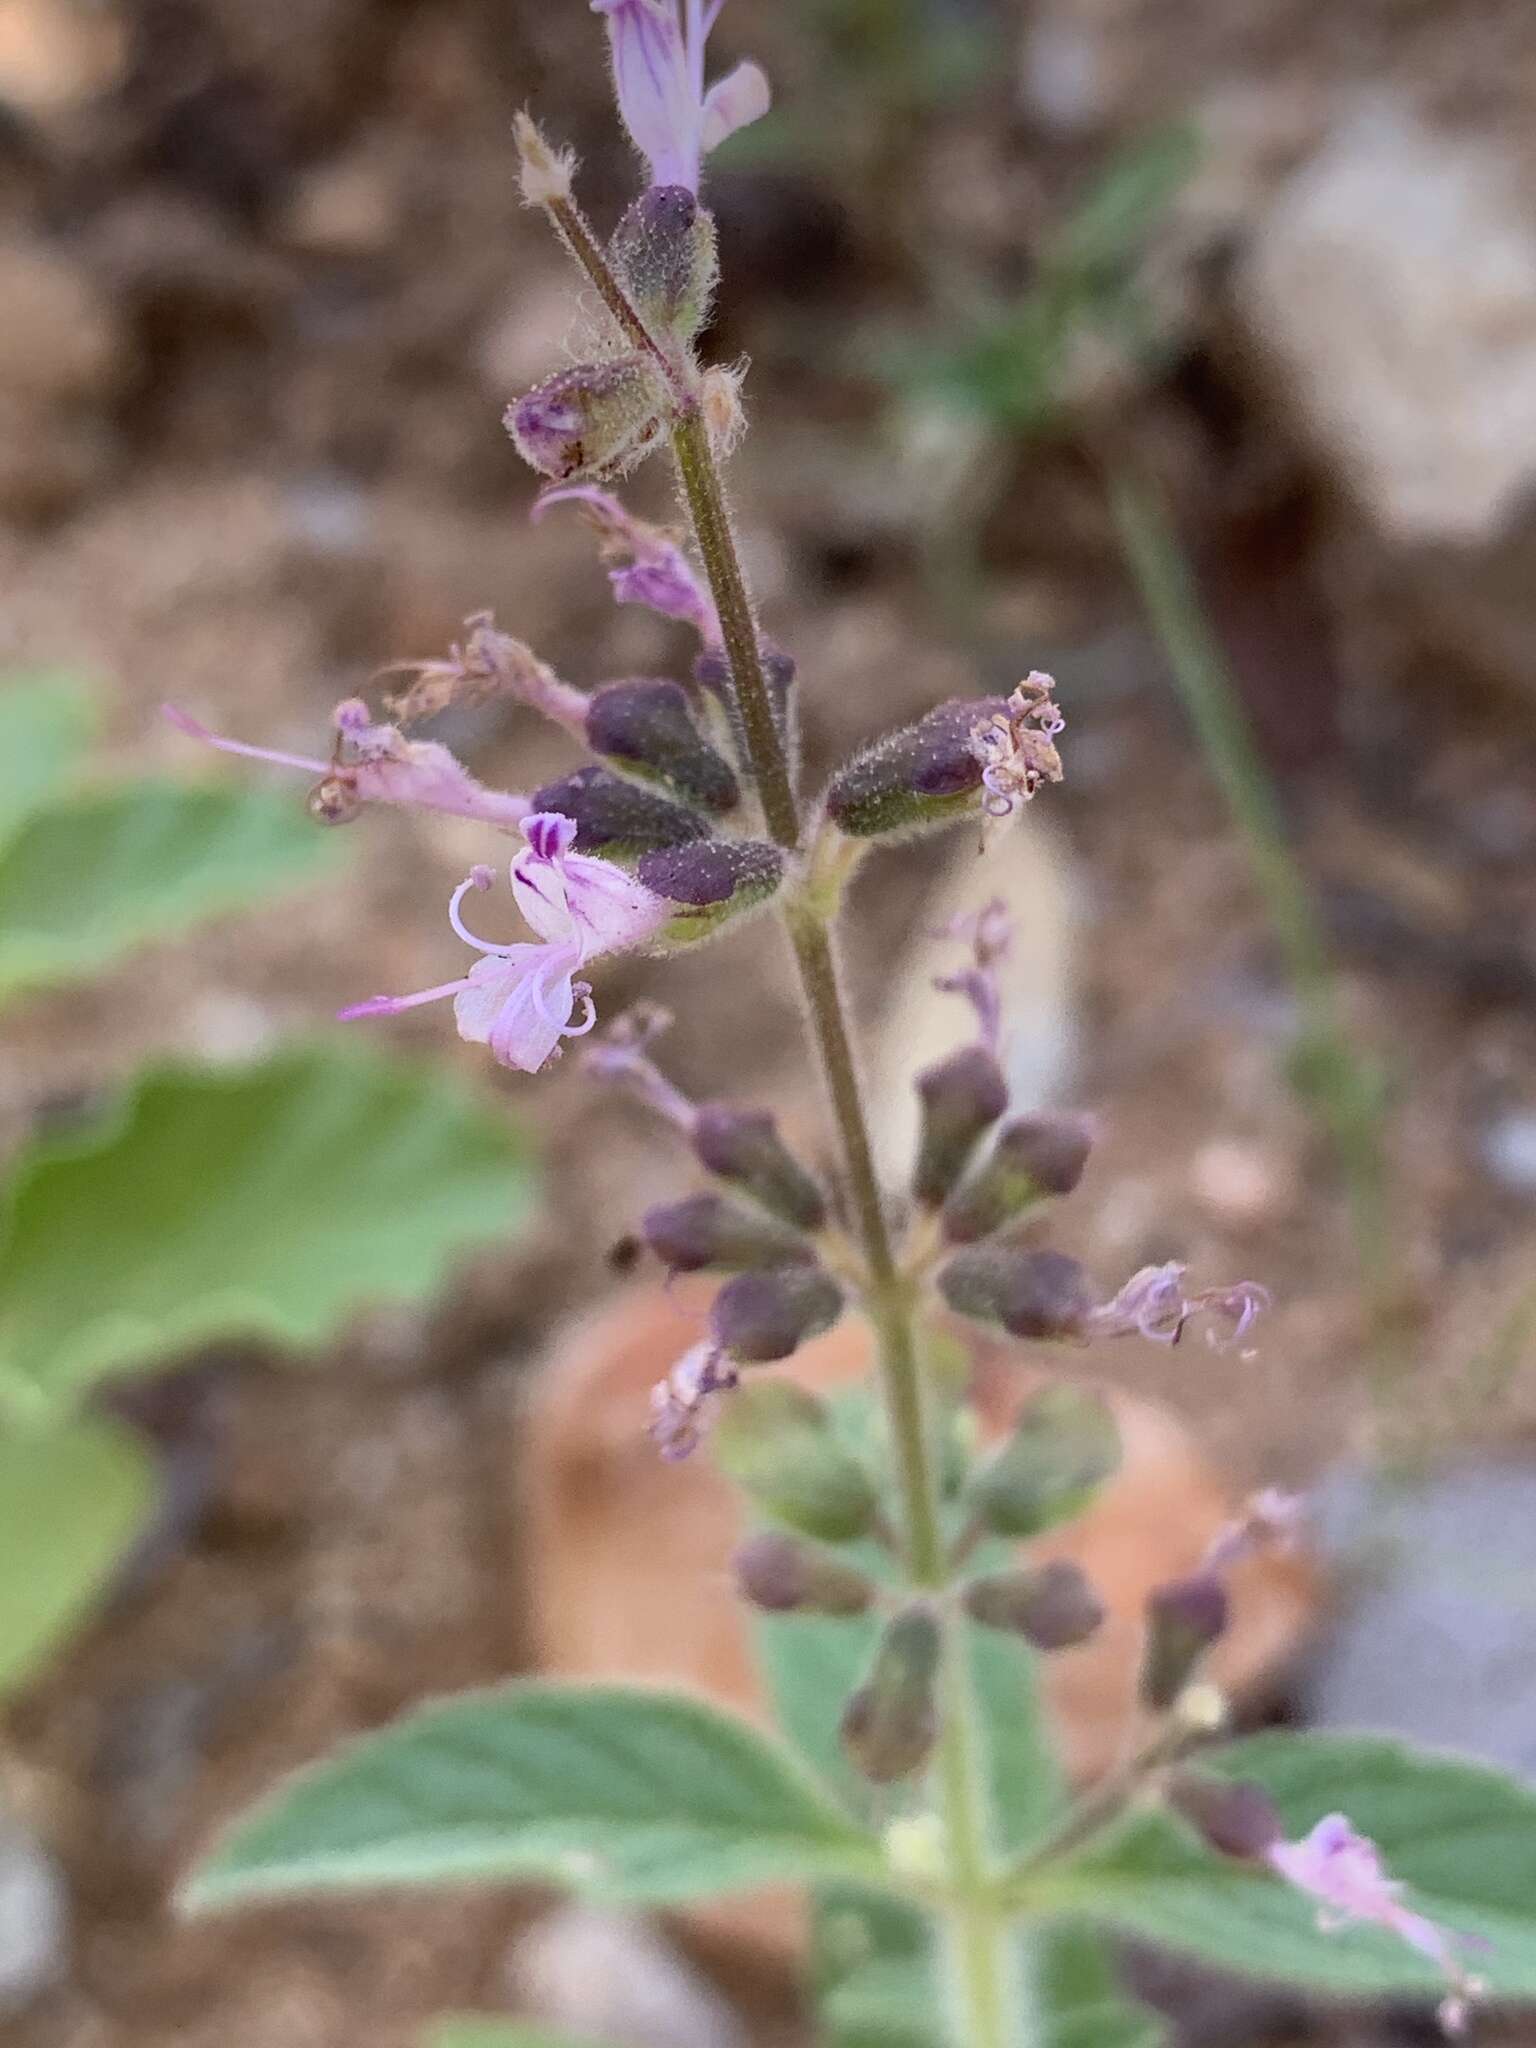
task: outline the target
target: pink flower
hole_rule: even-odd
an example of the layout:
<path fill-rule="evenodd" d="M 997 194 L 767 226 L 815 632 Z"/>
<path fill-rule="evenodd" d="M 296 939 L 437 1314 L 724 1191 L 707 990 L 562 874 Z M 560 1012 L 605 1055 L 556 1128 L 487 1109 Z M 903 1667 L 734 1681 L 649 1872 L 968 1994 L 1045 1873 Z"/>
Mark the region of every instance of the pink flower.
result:
<path fill-rule="evenodd" d="M 770 102 L 768 82 L 757 65 L 744 62 L 706 91 L 704 84 L 704 47 L 724 0 L 592 0 L 594 11 L 606 16 L 616 93 L 622 117 L 634 143 L 648 163 L 653 186 L 679 185 L 697 193 L 703 156 L 737 130 L 766 113 Z"/>
<path fill-rule="evenodd" d="M 1323 1932 L 1357 1924 L 1371 1924 L 1385 1929 L 1428 1958 L 1447 1976 L 1452 1987 L 1439 2012 L 1446 2033 L 1464 2033 L 1472 2004 L 1482 1995 L 1483 1986 L 1464 1969 L 1457 1944 L 1462 1938 L 1402 1904 L 1403 1885 L 1389 1878 L 1375 1843 L 1357 1832 L 1343 1814 L 1326 1815 L 1301 1841 L 1276 1843 L 1264 1851 L 1264 1859 L 1282 1878 L 1318 1902 L 1317 1924 Z"/>
<path fill-rule="evenodd" d="M 536 522 L 547 508 L 558 503 L 575 502 L 598 532 L 600 553 L 604 559 L 625 558 L 607 573 L 617 602 L 642 604 L 664 616 L 690 624 L 708 645 L 718 645 L 721 638 L 715 607 L 680 547 L 664 530 L 632 516 L 616 496 L 596 485 L 581 484 L 546 489 L 535 502 L 531 516 Z"/>
<path fill-rule="evenodd" d="M 739 1385 L 739 1372 L 714 1342 L 706 1339 L 690 1349 L 652 1390 L 650 1433 L 662 1458 L 672 1463 L 687 1457 L 700 1443 L 709 1419 L 708 1400 Z"/>
<path fill-rule="evenodd" d="M 1184 1286 L 1185 1266 L 1177 1261 L 1143 1268 L 1133 1275 L 1112 1299 L 1090 1312 L 1086 1333 L 1093 1338 L 1137 1334 L 1150 1341 L 1171 1344 L 1178 1342 L 1189 1319 L 1202 1312 L 1216 1318 L 1216 1326 L 1208 1331 L 1208 1342 L 1221 1350 L 1241 1342 L 1258 1316 L 1271 1306 L 1270 1292 L 1257 1282 L 1240 1282 L 1229 1286 L 1186 1293 Z"/>
<path fill-rule="evenodd" d="M 464 978 L 403 997 L 378 996 L 341 1011 L 341 1020 L 392 1014 L 452 995 L 458 1032 L 467 1041 L 486 1044 L 500 1065 L 537 1073 L 558 1053 L 565 1038 L 585 1035 L 597 1021 L 589 985 L 576 976 L 592 957 L 646 942 L 672 914 L 671 905 L 609 863 L 570 852 L 577 828 L 573 820 L 556 813 L 536 813 L 522 823 L 527 846 L 510 864 L 510 884 L 519 909 L 539 941 L 497 945 L 480 939 L 463 923 L 460 907 L 468 892 L 492 887 L 494 871 L 481 865 L 452 893 L 448 916 L 455 933 L 483 956 Z M 572 1023 L 579 1002 L 582 1016 Z"/>
<path fill-rule="evenodd" d="M 337 738 L 332 758 L 308 757 L 260 747 L 216 735 L 176 706 L 164 705 L 163 714 L 179 731 L 227 753 L 269 762 L 319 777 L 311 806 L 329 822 L 343 822 L 355 815 L 360 803 L 372 801 L 419 806 L 506 827 L 522 823 L 532 808 L 526 796 L 485 789 L 440 742 L 407 740 L 394 725 L 371 723 L 368 709 L 360 700 L 348 699 L 337 706 L 334 716 Z"/>

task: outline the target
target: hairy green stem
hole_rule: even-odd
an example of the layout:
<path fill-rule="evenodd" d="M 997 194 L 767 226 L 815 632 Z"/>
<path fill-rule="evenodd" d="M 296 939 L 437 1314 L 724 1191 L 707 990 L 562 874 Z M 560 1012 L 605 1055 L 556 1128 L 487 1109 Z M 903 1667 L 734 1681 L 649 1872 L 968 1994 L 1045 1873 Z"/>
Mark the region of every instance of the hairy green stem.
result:
<path fill-rule="evenodd" d="M 878 1373 L 899 1500 L 901 1547 L 913 1587 L 942 1593 L 950 1575 L 943 1534 L 931 1408 L 915 1327 L 913 1284 L 898 1270 L 876 1170 L 827 909 L 814 889 L 789 894 L 783 916 L 801 982 L 840 1145 L 843 1168 L 866 1270 L 866 1306 L 876 1335 Z M 949 1886 L 942 1922 L 954 2048 L 1035 2048 L 1040 2031 L 1030 2006 L 1019 1938 L 999 1915 L 992 1877 L 991 1817 L 983 1763 L 983 1739 L 967 1659 L 962 1618 L 946 1602 L 941 1725 L 934 1775 L 938 1811 L 947 1847 Z M 800 852 L 800 824 L 792 777 L 762 667 L 755 621 L 705 423 L 696 409 L 685 409 L 674 428 L 673 445 L 678 475 L 721 624 L 749 759 L 770 833 L 785 849 Z"/>

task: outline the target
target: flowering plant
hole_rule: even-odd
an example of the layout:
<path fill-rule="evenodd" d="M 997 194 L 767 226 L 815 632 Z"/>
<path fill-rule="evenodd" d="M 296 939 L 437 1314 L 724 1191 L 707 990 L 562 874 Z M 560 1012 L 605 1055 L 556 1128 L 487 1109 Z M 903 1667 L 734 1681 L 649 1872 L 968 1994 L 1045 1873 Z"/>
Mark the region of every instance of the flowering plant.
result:
<path fill-rule="evenodd" d="M 793 662 L 762 633 L 736 548 L 721 467 L 742 424 L 738 379 L 697 354 L 716 274 L 715 228 L 698 195 L 704 155 L 768 103 L 763 74 L 746 64 L 706 89 L 704 55 L 720 0 L 599 0 L 621 110 L 650 180 L 605 241 L 576 204 L 573 161 L 520 116 L 521 179 L 595 291 L 607 325 L 591 360 L 561 369 L 508 408 L 507 428 L 546 486 L 534 513 L 574 506 L 594 529 L 616 596 L 688 625 L 699 642 L 688 676 L 575 689 L 486 618 L 446 660 L 418 665 L 384 725 L 344 703 L 331 756 L 291 762 L 319 778 L 312 806 L 332 820 L 375 800 L 444 809 L 519 834 L 510 887 L 533 940 L 491 945 L 469 931 L 461 907 L 495 878 L 481 865 L 452 894 L 449 919 L 480 958 L 461 979 L 414 995 L 373 997 L 343 1014 L 372 1017 L 452 995 L 459 1031 L 508 1066 L 537 1072 L 599 1022 L 589 970 L 617 949 L 672 950 L 758 911 L 778 916 L 795 963 L 838 1144 L 837 1185 L 823 1186 L 758 1107 L 688 1100 L 663 1071 L 659 1012 L 630 1012 L 591 1040 L 590 1067 L 642 1097 L 691 1149 L 713 1186 L 646 1214 L 642 1236 L 671 1270 L 722 1273 L 704 1334 L 655 1388 L 648 1423 L 660 1456 L 717 1455 L 762 1524 L 733 1561 L 780 1707 L 783 1744 L 685 1695 L 531 1682 L 436 1703 L 302 1776 L 239 1825 L 190 1883 L 194 1904 L 343 1886 L 541 1878 L 601 1901 L 664 1904 L 784 1879 L 811 1887 L 828 1940 L 818 1995 L 824 2036 L 981 2048 L 1151 2041 L 1158 2022 L 1118 1994 L 1099 1936 L 1119 1930 L 1237 1969 L 1335 1992 L 1430 1994 L 1448 2031 L 1462 2029 L 1487 1986 L 1536 1994 L 1536 1797 L 1491 1772 L 1368 1737 L 1215 1743 L 1226 1714 L 1201 1665 L 1228 1625 L 1230 1570 L 1257 1547 L 1291 1540 L 1294 1504 L 1265 1493 L 1146 1606 L 1134 1755 L 1074 1800 L 1033 1702 L 1036 1660 L 1087 1640 L 1104 1608 L 1078 1567 L 1031 1557 L 1032 1540 L 1083 1511 L 1120 1456 L 1112 1411 L 1069 1381 L 1031 1397 L 1004 1440 L 978 1456 L 965 1402 L 931 1340 L 941 1310 L 1036 1344 L 1123 1335 L 1171 1345 L 1200 1323 L 1215 1348 L 1244 1346 L 1268 1298 L 1254 1282 L 1191 1288 L 1180 1264 L 1144 1268 L 1102 1299 L 1077 1262 L 1022 1235 L 1085 1172 L 1093 1132 L 1076 1116 L 1012 1114 L 1000 1052 L 1006 919 L 986 905 L 956 933 L 966 957 L 942 984 L 969 1006 L 975 1028 L 917 1079 L 922 1129 L 903 1197 L 880 1186 L 834 941 L 850 875 L 885 842 L 958 823 L 997 832 L 1066 772 L 1055 684 L 1033 673 L 1007 698 L 954 699 L 857 751 L 813 802 L 800 789 Z M 532 705 L 581 740 L 593 759 L 536 792 L 491 793 L 412 725 L 450 702 L 494 691 Z M 835 1405 L 765 1366 L 785 1360 L 851 1308 L 870 1324 L 879 1364 L 870 1395 Z M 659 447 L 670 447 L 692 545 L 633 518 L 609 486 Z"/>

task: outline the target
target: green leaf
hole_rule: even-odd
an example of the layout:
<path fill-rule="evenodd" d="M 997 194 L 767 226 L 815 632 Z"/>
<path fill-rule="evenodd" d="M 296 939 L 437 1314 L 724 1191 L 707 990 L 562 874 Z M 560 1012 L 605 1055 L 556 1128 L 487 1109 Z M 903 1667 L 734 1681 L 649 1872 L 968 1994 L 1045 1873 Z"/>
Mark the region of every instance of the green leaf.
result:
<path fill-rule="evenodd" d="M 527 1219 L 533 1186 L 526 1146 L 486 1099 L 448 1076 L 351 1047 L 313 1046 L 246 1067 L 152 1071 L 104 1120 L 85 1131 L 37 1141 L 20 1162 L 0 1224 L 0 1396 L 39 1415 L 65 1407 L 101 1378 L 141 1368 L 215 1337 L 261 1337 L 296 1347 L 319 1345 L 364 1305 L 430 1296 L 468 1245 L 506 1237 Z"/>
<path fill-rule="evenodd" d="M 525 2024 L 515 2019 L 476 2014 L 448 2014 L 431 2023 L 424 2037 L 424 2048 L 604 2048 L 604 2044 L 550 2030 L 541 2026 Z"/>
<path fill-rule="evenodd" d="M 62 673 L 14 674 L 0 681 L 0 845 L 9 839 L 22 822 L 64 782 L 91 739 L 93 724 L 91 691 L 77 678 Z"/>
<path fill-rule="evenodd" d="M 131 1432 L 103 1419 L 78 1419 L 57 1430 L 0 1437 L 0 1681 L 0 1698 L 27 1681 L 100 1595 L 149 1512 L 156 1486 L 150 1458 Z"/>
<path fill-rule="evenodd" d="M 1026 1937 L 1032 1958 L 1035 1989 L 1045 2022 L 1047 2048 L 1158 2048 L 1167 2038 L 1162 2018 L 1124 1995 L 1104 1940 L 1087 1927 L 1058 1926 L 1042 1929 Z"/>
<path fill-rule="evenodd" d="M 146 781 L 86 792 L 33 811 L 0 852 L 0 997 L 27 987 L 89 978 L 139 943 L 176 934 L 201 919 L 258 901 L 274 891 L 324 874 L 338 855 L 335 837 L 312 825 L 291 798 L 260 787 L 213 787 Z"/>
<path fill-rule="evenodd" d="M 1298 1837 L 1328 1812 L 1341 1811 L 1377 1843 L 1393 1876 L 1406 1882 L 1406 1902 L 1450 1930 L 1488 1942 L 1468 1962 L 1498 1995 L 1536 1997 L 1536 1792 L 1493 1769 L 1384 1738 L 1272 1735 L 1237 1743 L 1201 1759 L 1202 1767 L 1262 1784 L 1276 1801 L 1290 1835 Z M 1269 1874 L 1215 1858 L 1165 1812 L 1139 1812 L 1071 1859 L 1033 1874 L 1022 1887 L 1020 1903 L 1030 1910 L 1078 1914 L 1239 1972 L 1340 1994 L 1381 1995 L 1444 1989 L 1434 1965 L 1383 1930 L 1364 1926 L 1319 1932 L 1312 1903 Z"/>
<path fill-rule="evenodd" d="M 1198 167 L 1202 146 L 1198 131 L 1188 123 L 1174 123 L 1156 130 L 1117 153 L 1086 198 L 1079 205 L 1052 244 L 1047 257 L 1048 267 L 1067 271 L 1082 281 L 1135 263 L 1154 228 Z"/>
<path fill-rule="evenodd" d="M 186 1902 L 196 1908 L 294 1892 L 522 1879 L 552 1882 L 603 1902 L 666 1903 L 779 1881 L 873 1876 L 881 1869 L 878 1843 L 831 1804 L 795 1763 L 744 1722 L 687 1696 L 619 1687 L 523 1683 L 468 1694 L 428 1706 L 297 1776 L 241 1823 L 187 1887 Z"/>

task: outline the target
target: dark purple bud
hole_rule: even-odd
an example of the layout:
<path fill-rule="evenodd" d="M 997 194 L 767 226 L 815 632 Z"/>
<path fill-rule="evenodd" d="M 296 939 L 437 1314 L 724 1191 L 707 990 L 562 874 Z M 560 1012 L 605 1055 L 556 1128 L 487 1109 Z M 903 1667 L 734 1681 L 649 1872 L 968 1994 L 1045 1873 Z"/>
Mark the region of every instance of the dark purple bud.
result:
<path fill-rule="evenodd" d="M 1203 1571 L 1154 1589 L 1147 1599 L 1145 1640 L 1139 1690 L 1141 1701 L 1154 1712 L 1166 1712 L 1172 1707 L 1206 1653 L 1226 1631 L 1229 1618 L 1229 1597 L 1223 1580 L 1213 1572 Z"/>
<path fill-rule="evenodd" d="M 698 1107 L 691 1130 L 695 1154 L 708 1171 L 742 1188 L 772 1213 L 804 1231 L 815 1232 L 824 1226 L 827 1216 L 826 1198 L 818 1184 L 787 1148 L 779 1134 L 775 1118 L 769 1112 L 716 1101 Z"/>
<path fill-rule="evenodd" d="M 814 1261 L 814 1249 L 801 1234 L 765 1212 L 712 1192 L 703 1192 L 673 1203 L 652 1207 L 643 1218 L 642 1234 L 647 1244 L 676 1274 L 710 1269 L 737 1270 Z"/>
<path fill-rule="evenodd" d="M 559 481 L 620 475 L 658 437 L 668 396 L 658 370 L 647 354 L 635 352 L 599 362 L 571 367 L 545 380 L 507 408 L 503 420 L 522 457 L 540 474 Z"/>
<path fill-rule="evenodd" d="M 680 341 L 691 341 L 705 323 L 718 274 L 715 231 L 712 218 L 685 185 L 652 186 L 626 210 L 610 241 L 607 258 L 635 308 L 651 331 L 664 331 Z"/>
<path fill-rule="evenodd" d="M 781 743 L 789 753 L 794 754 L 794 684 L 797 666 L 791 656 L 767 642 L 759 642 L 759 657 Z M 693 679 L 720 704 L 730 722 L 737 760 L 746 761 L 749 756 L 735 692 L 729 660 L 722 648 L 707 648 L 694 660 Z"/>
<path fill-rule="evenodd" d="M 608 684 L 592 695 L 586 717 L 586 737 L 593 751 L 648 779 L 658 781 L 686 803 L 716 813 L 730 812 L 739 803 L 740 791 L 734 770 L 697 729 L 682 685 L 666 679 L 635 679 Z"/>
<path fill-rule="evenodd" d="M 974 1176 L 951 1196 L 944 1209 L 944 1234 L 953 1243 L 973 1243 L 1004 1227 L 1046 1198 L 1066 1194 L 1078 1185 L 1092 1144 L 1091 1130 L 1084 1119 L 1071 1116 L 1037 1115 L 1011 1120 L 999 1133 L 991 1154 Z"/>
<path fill-rule="evenodd" d="M 785 856 L 768 842 L 708 840 L 642 855 L 635 870 L 642 884 L 674 904 L 676 913 L 661 932 L 662 941 L 678 944 L 710 935 L 730 920 L 767 902 L 781 884 Z"/>
<path fill-rule="evenodd" d="M 1256 1861 L 1284 1837 L 1284 1826 L 1276 1806 L 1262 1787 L 1249 1781 L 1229 1781 L 1209 1773 L 1186 1768 L 1175 1771 L 1166 1782 L 1165 1795 L 1168 1805 L 1195 1828 L 1207 1845 L 1221 1855 Z"/>
<path fill-rule="evenodd" d="M 733 1562 L 738 1591 L 748 1603 L 766 1612 L 807 1612 L 842 1618 L 866 1613 L 875 1598 L 874 1584 L 861 1572 L 816 1547 L 781 1532 L 769 1531 L 754 1535 L 737 1549 Z"/>
<path fill-rule="evenodd" d="M 896 835 L 944 825 L 964 816 L 983 816 L 983 765 L 975 738 L 977 730 L 1003 710 L 1003 700 L 994 698 L 956 699 L 940 705 L 914 724 L 885 736 L 854 756 L 832 778 L 826 797 L 827 814 L 842 831 L 856 837 Z"/>
<path fill-rule="evenodd" d="M 965 1586 L 963 1598 L 966 1612 L 981 1624 L 1019 1635 L 1044 1652 L 1060 1651 L 1083 1643 L 1100 1627 L 1106 1610 L 1080 1567 L 1068 1559 L 1057 1559 L 1036 1568 L 1005 1571 L 976 1577 Z"/>
<path fill-rule="evenodd" d="M 536 812 L 556 812 L 576 821 L 575 851 L 630 863 L 644 853 L 685 845 L 709 837 L 710 826 L 703 817 L 601 767 L 591 764 L 539 789 L 530 799 Z"/>
<path fill-rule="evenodd" d="M 803 1534 L 830 1543 L 851 1542 L 867 1534 L 877 1519 L 877 1493 L 868 1472 L 839 1436 L 830 1410 L 815 1394 L 787 1378 L 749 1378 L 722 1419 L 715 1446 L 718 1462 L 759 1510 Z"/>
<path fill-rule="evenodd" d="M 985 1131 L 1005 1112 L 1008 1100 L 1007 1081 L 997 1060 L 983 1045 L 975 1044 L 961 1049 L 918 1075 L 916 1084 L 921 1106 L 921 1131 L 913 1181 L 913 1195 L 923 1205 L 934 1208 L 944 1202 Z"/>
<path fill-rule="evenodd" d="M 840 1729 L 844 1749 L 860 1773 L 876 1784 L 892 1783 L 913 1775 L 927 1763 L 937 1740 L 939 1725 L 936 1688 L 941 1652 L 939 1620 L 927 1603 L 917 1603 L 892 1618 L 883 1632 L 868 1676 L 845 1706 Z"/>
<path fill-rule="evenodd" d="M 1120 1457 L 1119 1433 L 1111 1410 L 1101 1397 L 1071 1385 L 1045 1387 L 1027 1403 L 1008 1439 L 971 1475 L 966 1491 L 967 1504 L 974 1519 L 991 1534 L 1024 1540 L 1083 1513 L 1099 1488 L 1118 1468 Z"/>
<path fill-rule="evenodd" d="M 960 1313 L 1000 1325 L 1015 1337 L 1039 1340 L 1081 1339 L 1092 1302 L 1086 1276 L 1076 1260 L 1052 1250 L 1029 1251 L 1009 1246 L 982 1245 L 958 1252 L 938 1273 L 938 1284 L 946 1302 Z"/>
<path fill-rule="evenodd" d="M 843 1306 L 842 1292 L 829 1274 L 815 1264 L 800 1264 L 773 1269 L 742 1272 L 726 1284 L 715 1298 L 709 1322 L 715 1341 L 727 1356 L 741 1364 L 774 1362 L 791 1356 L 801 1344 L 835 1324 Z"/>

